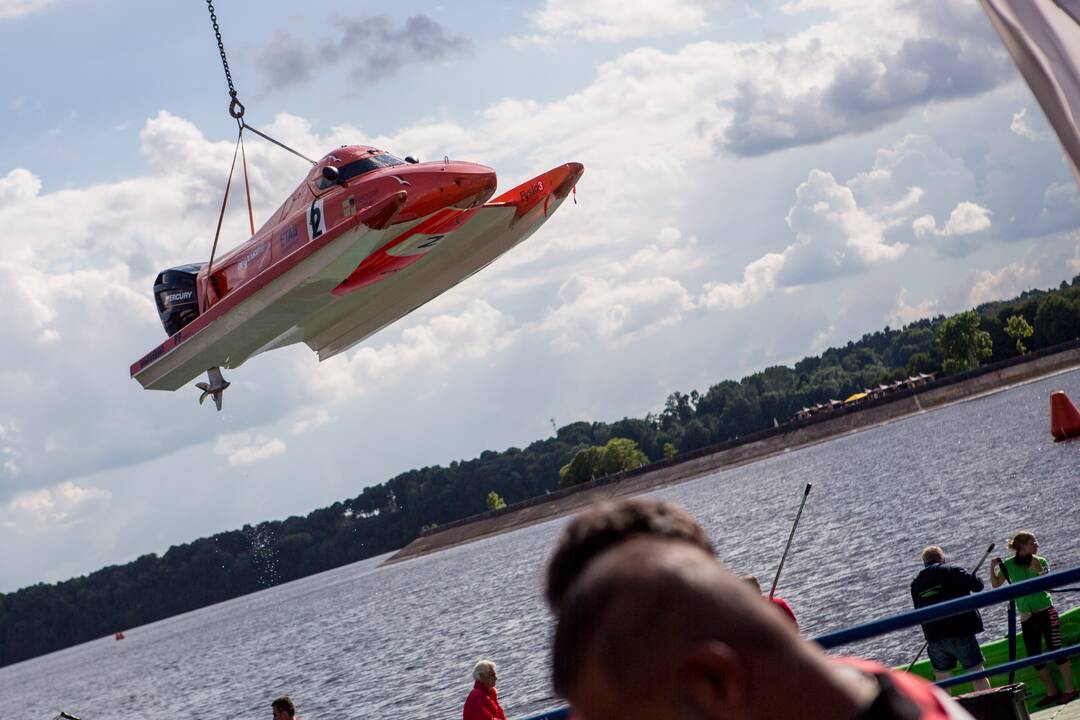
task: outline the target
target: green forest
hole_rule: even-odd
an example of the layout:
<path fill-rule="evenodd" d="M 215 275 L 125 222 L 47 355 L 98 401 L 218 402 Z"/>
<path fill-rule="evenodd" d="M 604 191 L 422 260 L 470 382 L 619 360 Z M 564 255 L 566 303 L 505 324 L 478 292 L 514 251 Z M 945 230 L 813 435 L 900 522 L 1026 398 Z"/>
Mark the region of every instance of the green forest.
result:
<path fill-rule="evenodd" d="M 1011 300 L 988 303 L 965 313 L 919 320 L 901 329 L 886 328 L 789 366 L 773 366 L 738 380 L 723 380 L 702 391 L 671 392 L 662 408 L 641 418 L 571 423 L 526 447 L 482 452 L 478 458 L 406 471 L 357 495 L 309 513 L 217 534 L 70 580 L 54 584 L 39 584 L 0 596 L 0 665 L 5 665 L 403 547 L 422 532 L 450 522 L 538 496 L 593 477 L 606 462 L 612 469 L 631 467 L 738 438 L 786 422 L 798 409 L 922 372 L 943 377 L 1080 338 L 1080 275 L 1052 290 L 1031 290 Z"/>

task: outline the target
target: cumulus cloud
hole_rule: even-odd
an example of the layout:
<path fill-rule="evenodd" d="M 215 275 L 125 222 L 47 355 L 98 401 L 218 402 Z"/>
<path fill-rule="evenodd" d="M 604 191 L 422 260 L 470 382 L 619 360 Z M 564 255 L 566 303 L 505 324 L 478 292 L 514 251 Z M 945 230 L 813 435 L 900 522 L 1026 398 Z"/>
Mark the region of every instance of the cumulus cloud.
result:
<path fill-rule="evenodd" d="M 0 20 L 12 19 L 37 12 L 52 4 L 55 0 L 0 0 Z"/>
<path fill-rule="evenodd" d="M 664 227 L 657 233 L 656 240 L 638 249 L 624 260 L 617 260 L 609 266 L 611 274 L 622 276 L 645 273 L 652 275 L 667 276 L 680 274 L 701 267 L 706 263 L 706 259 L 700 248 L 697 237 L 684 238 L 681 231 L 676 227 L 668 225 Z"/>
<path fill-rule="evenodd" d="M 37 196 L 42 186 L 41 181 L 28 170 L 17 168 L 0 178 L 0 206 L 11 205 L 29 200 Z"/>
<path fill-rule="evenodd" d="M 330 65 L 343 64 L 349 67 L 353 92 L 360 92 L 366 87 L 393 76 L 407 65 L 444 62 L 471 52 L 472 42 L 465 36 L 449 33 L 441 24 L 424 14 L 419 14 L 409 18 L 399 27 L 387 16 L 335 18 L 334 25 L 341 35 L 336 41 L 313 43 L 286 30 L 277 30 L 270 42 L 257 53 L 257 66 L 269 88 L 276 89 L 303 83 L 311 78 L 313 73 Z"/>
<path fill-rule="evenodd" d="M 707 9 L 718 4 L 717 0 L 669 0 L 665 3 L 648 0 L 547 0 L 539 10 L 526 13 L 538 31 L 537 35 L 515 39 L 516 42 L 545 42 L 563 35 L 588 40 L 612 41 L 646 37 L 655 37 L 703 30 L 707 25 Z"/>
<path fill-rule="evenodd" d="M 1033 287 L 1039 276 L 1037 269 L 1020 262 L 1015 262 L 1005 266 L 996 271 L 976 271 L 970 284 L 970 288 L 967 295 L 968 305 L 975 306 L 981 303 L 1013 296 L 1026 289 Z"/>
<path fill-rule="evenodd" d="M 928 240 L 935 253 L 947 257 L 965 256 L 976 250 L 992 224 L 992 213 L 983 203 L 959 199 L 981 192 L 972 170 L 960 159 L 952 156 L 926 135 L 907 134 L 889 147 L 877 149 L 872 167 L 843 183 L 824 170 L 813 170 L 796 191 L 796 199 L 785 219 L 796 240 L 778 250 L 766 253 L 746 265 L 739 279 L 706 284 L 703 300 L 708 309 L 735 309 L 747 307 L 774 293 L 853 274 L 900 260 L 919 240 Z M 1071 183 L 1056 183 L 1046 189 L 1041 205 L 1060 218 L 1080 208 L 1080 199 Z M 909 312 L 899 305 L 891 316 L 904 317 Z M 935 213 L 946 218 L 940 226 L 935 219 Z M 1019 230 L 1013 230 L 1018 240 L 1024 237 Z"/>
<path fill-rule="evenodd" d="M 709 310 L 730 310 L 743 308 L 762 299 L 773 292 L 777 287 L 777 277 L 782 269 L 786 260 L 785 253 L 769 253 L 746 265 L 740 280 L 732 282 L 708 282 L 704 289 L 703 303 Z"/>
<path fill-rule="evenodd" d="M 907 288 L 901 288 L 894 307 L 885 318 L 886 323 L 893 328 L 901 328 L 919 319 L 931 317 L 934 309 L 938 304 L 938 300 L 929 297 L 918 303 L 909 304 L 907 300 L 908 292 Z"/>
<path fill-rule="evenodd" d="M 218 438 L 214 448 L 216 454 L 226 457 L 230 465 L 235 466 L 244 465 L 264 461 L 281 455 L 287 451 L 287 444 L 279 438 L 245 432 L 224 434 Z"/>
<path fill-rule="evenodd" d="M 99 488 L 78 486 L 70 481 L 64 481 L 52 487 L 18 493 L 8 502 L 0 508 L 0 523 L 3 527 L 26 531 L 39 530 L 72 524 L 107 508 L 112 493 Z"/>
<path fill-rule="evenodd" d="M 907 246 L 901 243 L 889 244 L 884 239 L 884 226 L 880 220 L 859 207 L 850 187 L 838 183 L 831 173 L 813 169 L 806 181 L 797 188 L 795 204 L 789 212 L 787 221 L 795 235 L 801 249 L 795 251 L 803 265 L 795 263 L 788 265 L 787 284 L 801 284 L 805 280 L 811 280 L 826 267 L 826 274 L 840 274 L 850 267 L 866 267 L 880 262 L 895 260 L 905 252 Z M 901 207 L 910 206 L 908 202 L 900 202 Z M 895 210 L 890 208 L 888 213 L 893 214 Z"/>
<path fill-rule="evenodd" d="M 333 419 L 329 412 L 322 408 L 313 408 L 301 412 L 298 418 L 292 423 L 291 432 L 294 436 L 302 435 L 310 431 L 331 423 Z"/>
<path fill-rule="evenodd" d="M 928 136 L 917 134 L 906 134 L 890 146 L 877 149 L 871 170 L 859 173 L 847 183 L 860 199 L 861 204 L 871 212 L 890 216 L 893 222 L 901 222 L 915 206 L 929 203 L 947 203 L 950 208 L 957 197 L 976 193 L 976 184 L 974 175 L 961 159 L 953 157 Z M 896 200 L 901 191 L 904 197 Z"/>
<path fill-rule="evenodd" d="M 987 302 L 1015 296 L 1024 291 L 1036 287 L 1051 287 L 1080 272 L 1080 233 L 1070 232 L 1051 239 L 1050 243 L 1034 245 L 1027 250 L 1022 258 L 994 270 L 977 270 L 970 272 L 966 281 L 967 291 L 964 298 L 968 307 Z"/>
<path fill-rule="evenodd" d="M 814 169 L 796 191 L 796 200 L 785 219 L 796 239 L 781 252 L 768 253 L 745 267 L 741 280 L 725 283 L 711 283 L 706 286 L 704 300 L 708 309 L 738 309 L 757 301 L 779 288 L 800 286 L 859 271 L 872 266 L 897 260 L 908 250 L 907 243 L 887 241 L 888 219 L 914 204 L 906 198 L 886 208 L 881 215 L 874 215 L 859 206 L 851 188 L 836 181 L 832 174 Z"/>
<path fill-rule="evenodd" d="M 939 237 L 955 237 L 973 234 L 991 227 L 990 211 L 976 203 L 965 201 L 958 204 L 951 212 L 943 227 L 938 228 L 935 218 L 931 215 L 923 215 L 913 221 L 912 226 L 914 232 L 917 237 L 932 235 Z"/>
<path fill-rule="evenodd" d="M 404 329 L 399 342 L 389 342 L 379 346 L 370 343 L 321 364 L 317 373 L 308 376 L 308 385 L 317 396 L 331 402 L 341 402 L 362 393 L 391 388 L 414 381 L 418 378 L 441 374 L 460 361 L 474 361 L 482 359 L 511 343 L 514 338 L 509 319 L 486 301 L 477 299 L 470 302 L 465 310 L 458 314 L 440 314 L 419 325 Z"/>
<path fill-rule="evenodd" d="M 740 156 L 757 156 L 790 147 L 821 142 L 843 134 L 865 132 L 896 120 L 916 105 L 976 95 L 1012 78 L 1012 68 L 976 4 L 952 0 L 918 0 L 908 3 L 893 3 L 893 12 L 881 12 L 881 3 L 846 4 L 790 3 L 786 7 L 790 13 L 824 6 L 836 13 L 833 21 L 817 26 L 789 40 L 745 47 L 740 64 L 756 71 L 739 75 L 734 96 L 720 99 L 734 116 L 724 132 L 719 149 Z"/>
<path fill-rule="evenodd" d="M 559 351 L 570 351 L 597 343 L 624 344 L 652 334 L 663 328 L 679 323 L 685 314 L 696 308 L 696 302 L 688 291 L 678 282 L 670 278 L 656 277 L 620 284 L 603 278 L 575 276 L 562 285 L 559 291 L 561 305 L 548 314 L 540 323 L 539 329 L 551 335 L 553 347 Z"/>
<path fill-rule="evenodd" d="M 1035 141 L 1039 138 L 1037 134 L 1030 124 L 1026 116 L 1027 108 L 1022 108 L 1014 114 L 1010 125 L 1010 130 L 1015 134 L 1031 141 Z"/>
<path fill-rule="evenodd" d="M 1075 182 L 1054 182 L 1047 186 L 1043 194 L 1043 213 L 1067 211 L 1075 212 L 1080 205 L 1080 193 Z"/>
<path fill-rule="evenodd" d="M 13 418 L 0 423 L 0 471 L 9 478 L 14 478 L 21 474 L 22 470 L 19 464 L 19 431 L 17 423 Z"/>

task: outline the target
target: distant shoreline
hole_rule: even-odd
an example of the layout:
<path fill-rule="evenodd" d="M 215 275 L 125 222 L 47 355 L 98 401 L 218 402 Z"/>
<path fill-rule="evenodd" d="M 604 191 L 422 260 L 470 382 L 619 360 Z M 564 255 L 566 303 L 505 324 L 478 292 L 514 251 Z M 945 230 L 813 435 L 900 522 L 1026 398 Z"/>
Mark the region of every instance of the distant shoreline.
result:
<path fill-rule="evenodd" d="M 461 519 L 416 539 L 382 563 L 397 563 L 571 514 L 599 501 L 636 495 L 740 466 L 896 421 L 913 415 L 981 397 L 1080 368 L 1080 339 L 1045 351 L 987 366 L 958 376 L 937 381 L 925 387 L 904 391 L 857 408 L 847 408 L 716 445 L 630 471 L 516 503 L 504 509 Z"/>

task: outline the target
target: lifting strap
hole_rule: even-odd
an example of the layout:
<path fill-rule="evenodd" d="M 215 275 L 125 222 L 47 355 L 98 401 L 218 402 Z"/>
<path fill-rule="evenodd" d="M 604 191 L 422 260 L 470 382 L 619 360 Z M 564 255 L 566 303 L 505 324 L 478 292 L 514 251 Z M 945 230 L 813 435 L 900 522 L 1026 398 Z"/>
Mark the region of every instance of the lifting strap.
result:
<path fill-rule="evenodd" d="M 255 232 L 253 217 L 251 194 L 248 171 L 246 161 L 246 154 L 244 148 L 242 137 L 242 128 L 241 128 L 238 139 L 241 154 L 244 176 L 245 187 L 249 217 L 249 221 L 251 236 L 254 236 Z M 234 154 L 234 163 L 235 161 L 235 152 Z"/>
<path fill-rule="evenodd" d="M 243 140 L 243 133 L 245 129 L 307 161 L 314 166 L 317 162 L 244 122 L 245 107 L 240 101 L 233 82 L 221 34 L 212 0 L 206 0 L 227 83 L 230 102 L 228 109 L 229 115 L 237 121 L 238 129 L 238 137 L 228 176 L 207 270 L 207 281 L 204 289 L 203 306 L 204 312 L 209 306 L 209 290 L 213 282 L 212 270 L 234 171 L 238 151 L 242 161 L 251 236 L 255 234 L 250 183 Z M 220 293 L 215 286 L 215 294 Z"/>
<path fill-rule="evenodd" d="M 207 268 L 207 280 L 204 288 L 203 311 L 209 308 L 209 290 L 213 281 L 212 268 L 218 242 L 229 195 L 237 152 L 241 148 L 243 127 L 238 131 L 238 138 L 230 168 L 220 211 L 211 253 Z M 215 287 L 215 295 L 219 291 Z M 250 192 L 249 194 L 249 207 L 250 205 Z"/>

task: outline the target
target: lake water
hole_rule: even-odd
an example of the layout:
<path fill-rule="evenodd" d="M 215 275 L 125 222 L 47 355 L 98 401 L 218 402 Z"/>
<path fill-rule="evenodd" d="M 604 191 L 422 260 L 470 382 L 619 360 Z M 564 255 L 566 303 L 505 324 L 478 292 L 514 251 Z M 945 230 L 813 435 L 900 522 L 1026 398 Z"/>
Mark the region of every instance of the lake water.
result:
<path fill-rule="evenodd" d="M 64 709 L 87 720 L 111 718 L 269 718 L 271 699 L 291 693 L 303 718 L 459 718 L 474 661 L 487 655 L 499 662 L 500 694 L 509 717 L 520 716 L 554 705 L 548 677 L 550 620 L 540 597 L 540 580 L 545 558 L 565 520 L 558 520 L 388 567 L 376 558 L 129 631 L 122 643 L 106 638 L 0 670 L 0 705 L 10 717 L 44 720 Z M 710 532 L 725 562 L 737 572 L 757 574 L 768 587 L 807 480 L 814 483 L 778 592 L 789 600 L 808 636 L 909 609 L 909 581 L 920 568 L 919 551 L 930 542 L 942 544 L 950 560 L 973 566 L 992 541 L 1005 556 L 1005 539 L 1016 529 L 1033 528 L 1053 568 L 1079 566 L 1080 442 L 1053 443 L 1048 430 L 1048 394 L 1058 388 L 1080 401 L 1080 372 L 1072 372 L 676 486 L 656 493 L 688 508 Z M 851 649 L 890 664 L 907 662 L 923 640 L 916 628 Z M 984 612 L 990 636 L 1004 628 L 1005 609 L 997 606 Z M 1080 593 L 1056 598 L 1061 609 L 1080 602 Z"/>

